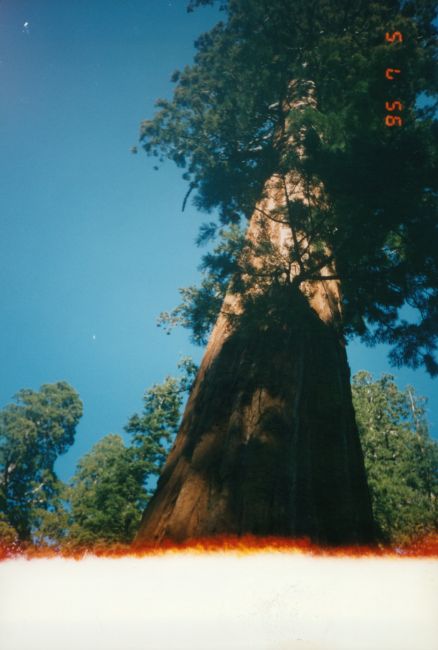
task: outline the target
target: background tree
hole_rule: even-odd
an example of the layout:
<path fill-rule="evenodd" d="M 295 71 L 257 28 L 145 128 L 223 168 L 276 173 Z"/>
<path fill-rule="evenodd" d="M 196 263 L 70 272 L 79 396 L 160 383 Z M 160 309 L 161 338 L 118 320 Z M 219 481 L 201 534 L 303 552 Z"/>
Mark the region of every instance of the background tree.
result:
<path fill-rule="evenodd" d="M 411 386 L 401 392 L 391 375 L 383 375 L 381 379 L 375 381 L 370 373 L 360 372 L 352 379 L 353 398 L 372 499 L 374 516 L 383 537 L 387 542 L 397 543 L 410 541 L 427 533 L 437 530 L 438 522 L 438 444 L 429 437 L 425 411 L 425 400 L 417 396 Z"/>
<path fill-rule="evenodd" d="M 124 430 L 131 436 L 131 444 L 127 447 L 120 436 L 112 434 L 104 437 L 80 460 L 68 490 L 69 507 L 44 521 L 46 534 L 57 540 L 65 546 L 91 546 L 97 543 L 129 543 L 138 529 L 142 513 L 150 497 L 150 492 L 175 436 L 180 420 L 182 403 L 191 383 L 195 367 L 190 359 L 186 358 L 178 365 L 182 372 L 178 377 L 167 377 L 162 384 L 154 385 L 144 393 L 144 408 L 141 414 L 133 414 Z"/>
<path fill-rule="evenodd" d="M 0 559 L 4 556 L 6 549 L 14 548 L 15 545 L 18 544 L 18 537 L 17 532 L 8 522 L 4 514 L 0 512 Z"/>
<path fill-rule="evenodd" d="M 78 546 L 90 546 L 98 542 L 129 542 L 138 527 L 142 511 L 147 501 L 147 494 L 144 485 L 145 474 L 142 466 L 134 462 L 131 454 L 120 436 L 112 434 L 106 436 L 95 445 L 90 452 L 80 459 L 69 492 L 71 509 L 69 514 L 70 524 L 66 540 L 69 545 Z"/>
<path fill-rule="evenodd" d="M 167 377 L 162 384 L 154 385 L 145 392 L 143 410 L 141 414 L 134 414 L 129 420 L 124 430 L 131 435 L 131 453 L 136 462 L 142 466 L 145 476 L 158 476 L 165 460 L 176 435 L 180 423 L 182 406 L 186 395 L 190 389 L 197 367 L 189 357 L 184 357 L 178 365 L 182 373 L 177 377 Z"/>
<path fill-rule="evenodd" d="M 82 404 L 76 391 L 65 382 L 43 385 L 38 392 L 25 388 L 16 395 L 16 403 L 6 406 L 0 413 L 0 510 L 5 520 L 17 533 L 20 540 L 30 541 L 33 534 L 38 528 L 43 513 L 48 513 L 57 509 L 62 484 L 54 471 L 54 464 L 59 455 L 65 453 L 74 441 L 75 430 L 82 413 Z"/>
<path fill-rule="evenodd" d="M 352 406 L 344 336 L 358 335 L 369 342 L 389 342 L 393 363 L 424 364 L 432 375 L 438 368 L 434 357 L 438 331 L 438 234 L 436 226 L 437 130 L 433 107 L 418 107 L 417 98 L 436 92 L 434 6 L 432 2 L 293 0 L 231 0 L 223 3 L 226 19 L 198 39 L 195 63 L 173 74 L 176 85 L 172 100 L 159 100 L 156 116 L 142 124 L 142 142 L 147 153 L 172 160 L 183 169 L 196 205 L 207 212 L 218 210 L 220 226 L 205 225 L 200 239 L 217 238 L 216 248 L 202 258 L 205 277 L 201 287 L 183 290 L 183 304 L 169 317 L 193 328 L 195 339 L 202 342 L 215 322 L 212 335 L 184 416 L 177 443 L 166 464 L 157 491 L 146 511 L 139 538 L 156 540 L 228 532 L 311 536 L 316 541 L 336 543 L 370 540 L 373 536 L 370 503 Z M 385 101 L 401 101 L 404 128 L 389 128 L 385 123 Z M 386 67 L 401 68 L 402 74 L 392 83 L 385 76 Z M 401 31 L 403 41 L 390 43 L 385 35 Z M 250 220 L 243 237 L 235 228 L 246 218 Z M 401 308 L 410 305 L 409 321 Z M 191 7 L 212 2 L 194 0 Z"/>
<path fill-rule="evenodd" d="M 44 547 L 50 547 L 53 549 L 60 549 L 65 543 L 69 534 L 71 519 L 70 489 L 68 484 L 59 481 L 56 495 L 52 500 L 50 509 L 46 510 L 39 507 L 35 508 L 34 519 L 35 523 L 32 532 L 32 541 L 35 546 Z"/>

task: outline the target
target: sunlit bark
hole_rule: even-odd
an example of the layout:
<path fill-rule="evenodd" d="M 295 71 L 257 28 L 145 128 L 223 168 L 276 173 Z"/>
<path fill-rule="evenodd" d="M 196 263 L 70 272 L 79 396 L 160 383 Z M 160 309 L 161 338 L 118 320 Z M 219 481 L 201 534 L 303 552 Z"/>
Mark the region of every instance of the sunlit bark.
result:
<path fill-rule="evenodd" d="M 327 265 L 317 269 L 316 281 L 308 271 L 312 252 L 311 235 L 294 228 L 294 207 L 298 201 L 305 206 L 319 197 L 318 187 L 310 192 L 300 175 L 290 173 L 283 177 L 276 175 L 267 181 L 264 194 L 250 221 L 241 260 L 241 279 L 248 281 L 247 293 L 242 296 L 231 286 L 212 334 L 188 403 L 177 439 L 163 470 L 156 492 L 144 515 L 137 541 L 185 540 L 189 538 L 220 534 L 251 534 L 308 537 L 320 543 L 365 543 L 373 540 L 374 532 L 369 495 L 351 398 L 350 375 L 342 332 L 341 291 L 329 250 L 325 251 Z"/>

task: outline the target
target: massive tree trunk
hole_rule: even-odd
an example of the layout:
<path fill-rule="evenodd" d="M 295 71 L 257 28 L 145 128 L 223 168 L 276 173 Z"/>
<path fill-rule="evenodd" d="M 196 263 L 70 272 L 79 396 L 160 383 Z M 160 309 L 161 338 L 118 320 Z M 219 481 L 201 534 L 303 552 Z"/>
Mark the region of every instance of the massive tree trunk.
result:
<path fill-rule="evenodd" d="M 230 291 L 212 334 L 186 408 L 181 427 L 158 483 L 157 490 L 144 514 L 137 541 L 183 540 L 220 534 L 246 534 L 308 537 L 319 543 L 365 543 L 373 540 L 373 520 L 362 455 L 351 398 L 350 373 L 339 323 L 341 319 L 339 284 L 334 279 L 296 285 L 292 281 L 276 288 L 278 296 L 260 296 L 263 309 L 271 299 L 282 305 L 280 310 L 253 323 L 245 322 L 245 313 L 233 324 L 225 314 L 241 312 L 239 298 Z M 268 198 L 258 206 L 249 225 L 247 241 L 257 241 L 261 228 L 279 248 L 291 239 L 290 227 L 268 218 L 269 204 L 279 205 L 275 189 L 268 190 Z M 260 266 L 264 258 L 259 258 L 254 264 Z"/>
<path fill-rule="evenodd" d="M 319 193 L 318 187 L 310 191 L 298 173 L 273 177 L 266 184 L 264 194 L 250 221 L 241 261 L 241 279 L 251 279 L 245 296 L 236 292 L 237 282 L 231 284 L 189 398 L 179 433 L 162 472 L 156 491 L 145 512 L 136 542 L 158 542 L 165 539 L 179 541 L 218 534 L 241 535 L 245 534 L 308 537 L 317 543 L 342 544 L 371 542 L 375 538 L 370 499 L 351 397 L 350 374 L 343 337 L 340 289 L 338 280 L 303 280 L 302 264 L 312 252 L 312 246 L 305 233 L 294 230 L 294 209 L 310 204 Z M 310 87 L 307 94 L 289 105 L 294 108 L 314 103 Z M 326 278 L 336 276 L 332 263 L 318 272 Z"/>

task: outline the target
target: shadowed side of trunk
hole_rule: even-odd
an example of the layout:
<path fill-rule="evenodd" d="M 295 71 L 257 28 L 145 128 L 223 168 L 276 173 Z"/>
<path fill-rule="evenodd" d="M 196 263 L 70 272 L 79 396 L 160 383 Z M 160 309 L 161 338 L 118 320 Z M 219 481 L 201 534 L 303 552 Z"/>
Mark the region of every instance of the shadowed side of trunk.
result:
<path fill-rule="evenodd" d="M 164 468 L 155 493 L 144 515 L 137 541 L 181 540 L 218 534 L 306 536 L 320 543 L 365 543 L 373 540 L 373 521 L 361 450 L 352 407 L 348 365 L 343 343 L 335 329 L 322 320 L 299 290 L 287 287 L 279 298 L 283 306 L 285 316 L 280 323 L 258 327 L 246 327 L 243 317 L 240 328 L 230 333 L 225 318 L 221 315 L 213 333 L 189 400 L 177 440 Z"/>

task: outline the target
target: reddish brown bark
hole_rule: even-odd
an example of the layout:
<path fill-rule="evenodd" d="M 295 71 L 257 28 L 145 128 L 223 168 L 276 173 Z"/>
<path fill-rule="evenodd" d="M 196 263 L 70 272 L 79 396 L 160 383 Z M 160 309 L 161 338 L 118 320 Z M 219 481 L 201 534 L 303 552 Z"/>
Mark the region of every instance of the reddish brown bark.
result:
<path fill-rule="evenodd" d="M 369 543 L 375 538 L 370 500 L 352 402 L 349 368 L 343 339 L 340 287 L 337 280 L 296 281 L 312 253 L 312 244 L 304 233 L 294 230 L 294 207 L 324 202 L 323 187 L 307 184 L 297 172 L 284 177 L 274 176 L 266 183 L 264 196 L 256 207 L 247 231 L 247 244 L 240 259 L 243 279 L 247 270 L 254 279 L 245 297 L 229 291 L 213 332 L 188 402 L 177 439 L 165 465 L 155 493 L 144 514 L 136 542 L 159 542 L 165 538 L 178 541 L 221 534 L 238 535 L 246 534 L 309 537 L 315 542 L 336 544 Z M 292 111 L 316 105 L 313 82 L 291 82 L 290 100 L 285 103 L 285 124 Z M 292 140 L 285 126 L 277 132 L 277 146 L 287 152 L 292 146 L 299 157 L 305 156 L 303 147 Z M 329 264 L 316 274 L 326 278 L 335 276 L 334 264 Z M 267 242 L 270 246 L 258 248 L 258 244 Z"/>
<path fill-rule="evenodd" d="M 276 288 L 277 317 L 270 320 L 269 314 L 258 323 L 247 323 L 241 299 L 230 292 L 224 301 L 224 312 L 243 315 L 232 327 L 223 313 L 218 318 L 188 402 L 178 436 L 160 477 L 156 492 L 144 514 L 137 541 L 181 540 L 219 534 L 305 536 L 316 542 L 338 544 L 372 542 L 374 533 L 370 501 L 352 403 L 349 368 L 339 324 L 341 320 L 339 283 L 333 280 L 295 284 L 290 281 Z M 274 244 L 279 255 L 289 253 L 297 243 L 289 226 L 268 217 L 285 199 L 276 180 L 272 178 L 267 187 L 266 197 L 258 206 L 248 228 L 248 241 L 254 243 L 263 235 Z M 265 260 L 250 250 L 253 267 L 263 269 Z M 260 299 L 269 311 L 269 289 L 260 289 Z M 289 280 L 299 271 L 292 266 Z M 296 182 L 293 188 L 302 195 L 302 190 Z M 258 301 L 258 289 L 254 288 L 254 302 Z M 324 275 L 330 275 L 334 269 L 326 269 Z M 290 190 L 293 185 L 289 177 L 287 184 Z"/>

